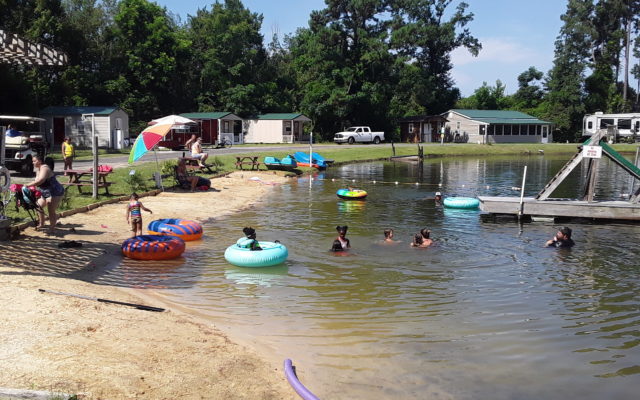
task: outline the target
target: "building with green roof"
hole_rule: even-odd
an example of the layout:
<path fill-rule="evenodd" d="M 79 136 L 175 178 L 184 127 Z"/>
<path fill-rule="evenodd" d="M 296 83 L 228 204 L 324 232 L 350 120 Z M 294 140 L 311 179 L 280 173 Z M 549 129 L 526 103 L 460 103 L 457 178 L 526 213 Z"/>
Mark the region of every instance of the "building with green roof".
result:
<path fill-rule="evenodd" d="M 68 136 L 75 145 L 85 147 L 91 147 L 92 133 L 93 128 L 98 138 L 98 146 L 105 148 L 122 149 L 129 139 L 129 118 L 127 113 L 118 107 L 104 106 L 49 106 L 40 111 L 40 116 L 45 119 L 45 131 L 52 134 L 51 141 L 53 146 L 60 145 Z"/>
<path fill-rule="evenodd" d="M 284 143 L 309 142 L 309 134 L 304 132 L 304 124 L 312 122 L 309 118 L 299 113 L 269 113 L 250 118 L 245 121 L 246 126 L 245 143 Z"/>
<path fill-rule="evenodd" d="M 242 131 L 242 118 L 230 112 L 224 111 L 220 112 L 193 112 L 180 114 L 180 116 L 196 121 L 199 125 L 190 127 L 189 126 L 179 129 L 173 129 L 170 135 L 167 136 L 166 140 L 174 140 L 176 144 L 183 145 L 189 138 L 191 134 L 195 134 L 201 137 L 203 144 L 218 144 L 220 140 L 228 140 L 235 144 L 240 144 L 244 142 Z"/>
<path fill-rule="evenodd" d="M 483 110 L 453 109 L 443 114 L 447 120 L 444 126 L 447 139 L 459 142 L 482 143 L 546 143 L 552 141 L 551 132 L 553 124 L 518 111 L 500 110 Z"/>

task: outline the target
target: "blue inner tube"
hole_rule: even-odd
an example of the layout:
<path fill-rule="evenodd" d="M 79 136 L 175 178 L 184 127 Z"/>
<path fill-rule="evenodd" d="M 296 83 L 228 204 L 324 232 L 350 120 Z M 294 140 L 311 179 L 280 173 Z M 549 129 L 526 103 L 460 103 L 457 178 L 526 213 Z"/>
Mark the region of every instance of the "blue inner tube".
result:
<path fill-rule="evenodd" d="M 264 267 L 277 265 L 282 263 L 288 258 L 288 251 L 286 247 L 279 243 L 259 241 L 259 245 L 264 250 L 258 251 L 253 251 L 248 248 L 239 246 L 240 240 L 239 242 L 230 246 L 225 250 L 224 257 L 230 263 L 237 266 L 246 267 Z"/>
<path fill-rule="evenodd" d="M 480 203 L 478 199 L 474 198 L 466 197 L 448 197 L 444 199 L 443 203 L 445 207 L 463 209 L 474 209 L 478 208 Z"/>

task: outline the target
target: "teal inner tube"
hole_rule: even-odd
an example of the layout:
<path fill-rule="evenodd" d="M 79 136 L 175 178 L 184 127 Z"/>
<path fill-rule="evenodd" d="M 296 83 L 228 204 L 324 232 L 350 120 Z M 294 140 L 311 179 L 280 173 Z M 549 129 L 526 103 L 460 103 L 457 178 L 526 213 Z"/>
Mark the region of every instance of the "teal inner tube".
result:
<path fill-rule="evenodd" d="M 248 248 L 239 246 L 240 242 L 230 246 L 225 250 L 224 257 L 230 263 L 237 266 L 246 267 L 265 267 L 277 265 L 282 263 L 288 258 L 288 251 L 286 247 L 279 243 L 259 241 L 259 245 L 263 250 L 257 251 L 253 251 Z"/>
<path fill-rule="evenodd" d="M 445 207 L 463 209 L 474 209 L 478 208 L 480 204 L 479 200 L 475 198 L 465 197 L 448 197 L 444 199 L 443 203 Z"/>

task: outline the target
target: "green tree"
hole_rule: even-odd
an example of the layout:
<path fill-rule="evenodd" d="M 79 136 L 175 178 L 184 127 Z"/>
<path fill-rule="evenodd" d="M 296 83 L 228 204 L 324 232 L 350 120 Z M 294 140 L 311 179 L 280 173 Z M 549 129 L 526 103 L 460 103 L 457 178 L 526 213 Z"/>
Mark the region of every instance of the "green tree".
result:
<path fill-rule="evenodd" d="M 459 3 L 453 12 L 448 10 L 453 0 L 406 0 L 389 2 L 392 19 L 392 48 L 404 57 L 418 69 L 419 73 L 411 92 L 416 98 L 418 103 L 431 113 L 439 113 L 451 108 L 460 96 L 459 91 L 454 85 L 450 73 L 453 66 L 451 62 L 451 51 L 463 46 L 476 57 L 482 46 L 466 27 L 473 19 L 473 14 L 467 11 L 468 5 L 464 2 Z M 416 72 L 411 71 L 412 76 Z"/>
<path fill-rule="evenodd" d="M 387 43 L 388 22 L 382 18 L 386 8 L 382 0 L 326 0 L 327 8 L 312 12 L 309 29 L 299 29 L 290 46 L 297 84 L 302 94 L 300 102 L 301 110 L 315 121 L 315 129 L 326 139 L 345 125 L 364 124 L 380 129 L 390 129 L 394 124 L 388 112 L 398 74 L 395 58 L 390 52 Z"/>
<path fill-rule="evenodd" d="M 518 91 L 513 96 L 514 103 L 513 107 L 518 110 L 527 113 L 539 106 L 543 99 L 544 95 L 544 91 L 541 85 L 544 74 L 533 66 L 521 73 L 518 77 Z"/>
<path fill-rule="evenodd" d="M 170 111 L 175 107 L 176 101 L 174 89 L 181 81 L 180 71 L 177 67 L 178 61 L 187 51 L 189 43 L 181 38 L 174 23 L 167 14 L 166 9 L 145 0 L 122 0 L 119 4 L 114 20 L 115 24 L 111 33 L 114 55 L 110 65 L 114 77 L 106 82 L 108 92 L 119 100 L 119 105 L 129 112 L 134 122 L 134 130 L 138 129 L 142 121 L 147 121 Z"/>
<path fill-rule="evenodd" d="M 592 0 L 569 0 L 566 12 L 560 17 L 564 23 L 555 44 L 555 55 L 553 66 L 548 75 L 546 86 L 548 91 L 545 101 L 543 118 L 553 121 L 556 128 L 554 138 L 559 141 L 574 140 L 579 133 L 582 119 L 586 110 L 584 104 L 586 94 L 584 88 L 584 78 L 588 65 L 591 31 L 589 25 L 584 23 L 592 13 L 593 5 Z"/>
<path fill-rule="evenodd" d="M 483 82 L 483 85 L 474 91 L 474 94 L 466 98 L 459 100 L 456 104 L 456 108 L 467 109 L 492 110 L 498 110 L 507 109 L 512 107 L 512 101 L 510 97 L 505 95 L 506 86 L 498 79 L 495 86 L 489 86 L 487 82 Z"/>
<path fill-rule="evenodd" d="M 193 60 L 191 65 L 197 73 L 195 77 L 198 104 L 200 110 L 222 110 L 231 111 L 243 116 L 255 114 L 261 111 L 263 102 L 269 88 L 265 79 L 267 55 L 263 45 L 263 38 L 260 32 L 263 16 L 247 10 L 239 0 L 225 0 L 223 4 L 215 1 L 210 12 L 205 9 L 198 10 L 195 16 L 189 18 L 188 35 L 193 47 Z"/>

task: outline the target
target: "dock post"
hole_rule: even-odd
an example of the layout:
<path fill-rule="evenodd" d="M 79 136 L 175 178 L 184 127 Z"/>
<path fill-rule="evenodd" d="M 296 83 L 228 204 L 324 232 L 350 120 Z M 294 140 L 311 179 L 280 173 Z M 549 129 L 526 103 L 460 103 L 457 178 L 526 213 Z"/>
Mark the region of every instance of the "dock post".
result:
<path fill-rule="evenodd" d="M 396 156 L 396 152 L 393 140 L 391 140 L 392 152 L 394 158 Z"/>
<path fill-rule="evenodd" d="M 524 196 L 525 184 L 527 172 L 527 167 L 525 164 L 524 168 L 523 177 L 521 188 L 520 202 L 519 207 L 518 218 L 519 222 L 522 218 L 523 214 L 523 200 Z"/>

